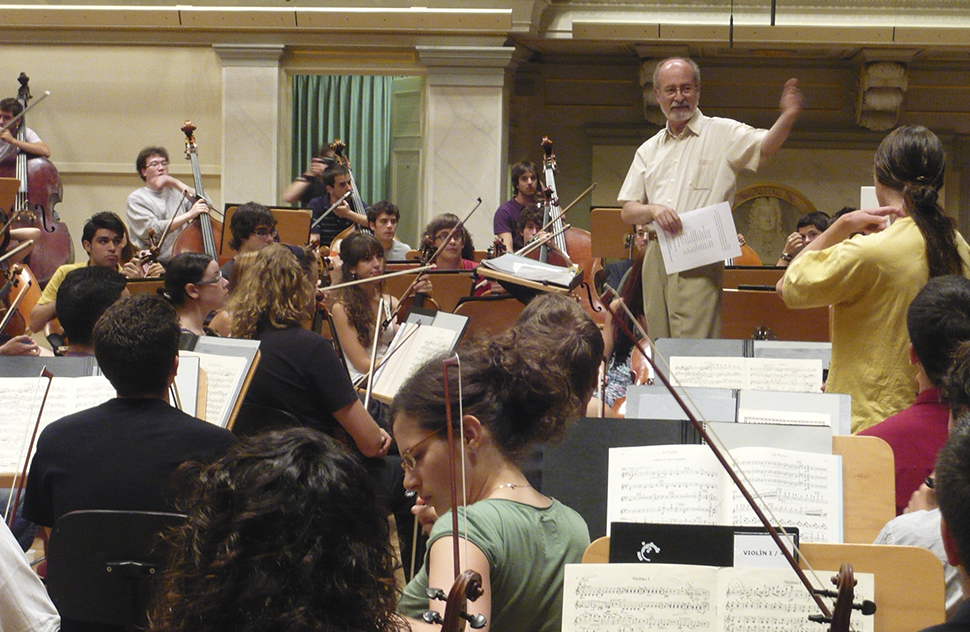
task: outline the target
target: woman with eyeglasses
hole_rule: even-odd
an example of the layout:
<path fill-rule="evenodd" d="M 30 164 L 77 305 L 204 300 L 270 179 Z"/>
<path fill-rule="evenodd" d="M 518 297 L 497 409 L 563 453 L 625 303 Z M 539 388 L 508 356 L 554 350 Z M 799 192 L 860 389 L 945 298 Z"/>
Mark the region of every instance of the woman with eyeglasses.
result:
<path fill-rule="evenodd" d="M 460 354 L 460 361 L 448 368 L 453 430 L 459 467 L 457 486 L 461 567 L 481 573 L 485 594 L 468 605 L 469 614 L 483 614 L 489 629 L 551 632 L 560 630 L 564 564 L 580 562 L 589 541 L 587 525 L 576 512 L 532 487 L 520 466 L 535 444 L 561 438 L 568 421 L 580 415 L 593 391 L 604 343 L 597 327 L 579 305 L 570 299 L 551 295 L 533 300 L 526 318 L 508 332 Z M 453 569 L 451 479 L 442 363 L 440 358 L 423 365 L 403 384 L 392 404 L 393 431 L 401 453 L 405 487 L 440 516 L 431 530 L 425 567 L 407 586 L 397 607 L 415 630 L 436 629 L 420 620 L 424 611 L 445 609 L 442 602 L 428 599 L 428 587 L 449 590 L 454 580 Z"/>
<path fill-rule="evenodd" d="M 473 259 L 474 246 L 470 235 L 463 225 L 451 234 L 453 229 L 460 221 L 457 215 L 446 213 L 434 217 L 426 228 L 422 236 L 422 245 L 432 253 L 436 251 L 451 233 L 450 241 L 435 261 L 438 270 L 471 270 L 478 266 Z"/>
<path fill-rule="evenodd" d="M 165 273 L 165 286 L 159 291 L 175 308 L 179 316 L 182 332 L 198 335 L 219 335 L 208 327 L 208 322 L 212 314 L 222 308 L 228 293 L 228 280 L 224 278 L 216 261 L 206 254 L 186 252 L 176 256 L 170 261 Z"/>

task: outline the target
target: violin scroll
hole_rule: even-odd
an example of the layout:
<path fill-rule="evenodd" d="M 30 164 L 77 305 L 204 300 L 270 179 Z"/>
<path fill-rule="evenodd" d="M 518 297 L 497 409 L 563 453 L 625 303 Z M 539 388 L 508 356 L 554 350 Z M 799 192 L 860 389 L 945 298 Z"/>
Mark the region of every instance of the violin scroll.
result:
<path fill-rule="evenodd" d="M 485 617 L 481 614 L 472 615 L 467 612 L 466 601 L 475 601 L 484 593 L 481 574 L 473 570 L 466 570 L 458 578 L 453 585 L 447 597 L 442 589 L 428 588 L 428 598 L 447 602 L 444 617 L 436 611 L 430 610 L 422 614 L 422 618 L 426 623 L 440 624 L 442 632 L 457 632 L 462 629 L 462 621 L 467 621 L 471 629 L 479 629 L 485 626 L 487 622 Z"/>
<path fill-rule="evenodd" d="M 837 586 L 837 591 L 825 590 L 818 590 L 815 594 L 836 599 L 831 618 L 823 615 L 812 615 L 808 618 L 813 622 L 830 624 L 830 632 L 850 632 L 850 619 L 852 610 L 859 610 L 864 616 L 870 616 L 876 612 L 876 604 L 866 599 L 860 604 L 854 603 L 854 588 L 856 583 L 852 565 L 848 563 L 843 563 L 838 574 L 831 578 L 832 583 Z"/>

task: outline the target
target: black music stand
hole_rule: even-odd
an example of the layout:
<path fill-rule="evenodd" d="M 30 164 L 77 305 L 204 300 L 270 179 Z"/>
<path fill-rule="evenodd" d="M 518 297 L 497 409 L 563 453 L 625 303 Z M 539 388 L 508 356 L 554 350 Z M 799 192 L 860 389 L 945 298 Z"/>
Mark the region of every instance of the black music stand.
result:
<path fill-rule="evenodd" d="M 111 626 L 123 626 L 131 632 L 145 626 L 155 581 L 167 560 L 168 549 L 158 535 L 185 522 L 186 517 L 181 514 L 157 512 L 86 510 L 70 512 L 59 518 L 53 527 L 48 548 L 47 585 L 49 594 L 62 618 Z"/>

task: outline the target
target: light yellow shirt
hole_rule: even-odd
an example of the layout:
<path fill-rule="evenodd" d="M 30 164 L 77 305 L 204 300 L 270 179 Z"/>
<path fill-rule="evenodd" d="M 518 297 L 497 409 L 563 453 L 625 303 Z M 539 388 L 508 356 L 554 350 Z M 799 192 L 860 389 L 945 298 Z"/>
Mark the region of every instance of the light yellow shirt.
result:
<path fill-rule="evenodd" d="M 859 235 L 825 250 L 805 252 L 791 263 L 784 277 L 783 294 L 786 305 L 792 308 L 833 307 L 832 357 L 826 387 L 826 392 L 845 393 L 852 395 L 852 432 L 856 433 L 881 421 L 912 404 L 916 395 L 915 377 L 918 369 L 909 363 L 906 312 L 912 300 L 930 278 L 924 240 L 914 221 L 908 217 L 896 220 L 887 230 L 871 235 Z M 970 277 L 970 248 L 959 233 L 956 240 L 959 254 L 964 263 L 964 275 Z"/>

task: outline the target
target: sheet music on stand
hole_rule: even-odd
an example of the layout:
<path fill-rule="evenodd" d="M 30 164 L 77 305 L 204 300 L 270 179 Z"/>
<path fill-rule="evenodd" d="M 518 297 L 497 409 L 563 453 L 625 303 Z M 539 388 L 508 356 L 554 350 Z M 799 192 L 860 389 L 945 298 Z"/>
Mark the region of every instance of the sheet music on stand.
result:
<path fill-rule="evenodd" d="M 371 393 L 374 398 L 385 403 L 389 403 L 405 380 L 420 366 L 430 359 L 452 351 L 457 344 L 468 325 L 468 317 L 444 312 L 433 312 L 413 309 L 406 322 L 400 326 L 393 339 L 384 360 L 375 373 L 374 385 Z"/>
<path fill-rule="evenodd" d="M 570 268 L 543 263 L 526 257 L 512 254 L 506 254 L 496 258 L 483 260 L 477 269 L 479 275 L 498 282 L 514 297 L 525 302 L 541 292 L 567 293 L 579 285 L 583 277 L 583 271 L 575 266 Z"/>

